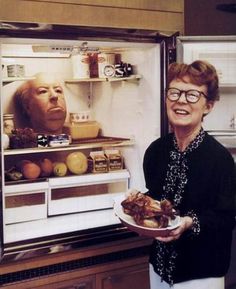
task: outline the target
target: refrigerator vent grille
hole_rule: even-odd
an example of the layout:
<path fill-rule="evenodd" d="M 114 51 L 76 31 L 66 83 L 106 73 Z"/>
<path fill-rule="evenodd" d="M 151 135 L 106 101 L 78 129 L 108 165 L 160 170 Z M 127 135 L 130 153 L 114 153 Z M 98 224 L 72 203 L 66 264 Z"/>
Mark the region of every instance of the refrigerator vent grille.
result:
<path fill-rule="evenodd" d="M 144 256 L 148 254 L 149 246 L 146 247 L 136 248 L 119 252 L 111 253 L 103 255 L 90 257 L 82 259 L 65 262 L 46 266 L 32 269 L 24 270 L 16 272 L 4 274 L 0 275 L 0 286 L 8 284 L 16 283 L 46 276 L 74 270 L 92 266 L 99 264 L 104 264 L 110 262 L 119 260 L 123 260 L 135 257 Z"/>

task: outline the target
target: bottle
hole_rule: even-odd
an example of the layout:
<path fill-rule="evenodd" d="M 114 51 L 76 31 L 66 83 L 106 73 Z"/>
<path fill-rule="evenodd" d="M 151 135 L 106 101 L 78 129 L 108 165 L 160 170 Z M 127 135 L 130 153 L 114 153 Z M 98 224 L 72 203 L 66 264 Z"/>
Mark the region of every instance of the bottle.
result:
<path fill-rule="evenodd" d="M 91 77 L 90 76 L 89 65 L 89 57 L 87 54 L 83 53 L 79 53 L 77 54 L 72 56 L 72 60 L 73 76 L 74 79 L 87 78 Z"/>
<path fill-rule="evenodd" d="M 14 114 L 4 114 L 3 117 L 3 125 L 4 133 L 8 135 L 12 133 L 13 132 L 11 131 L 15 129 L 14 120 Z"/>

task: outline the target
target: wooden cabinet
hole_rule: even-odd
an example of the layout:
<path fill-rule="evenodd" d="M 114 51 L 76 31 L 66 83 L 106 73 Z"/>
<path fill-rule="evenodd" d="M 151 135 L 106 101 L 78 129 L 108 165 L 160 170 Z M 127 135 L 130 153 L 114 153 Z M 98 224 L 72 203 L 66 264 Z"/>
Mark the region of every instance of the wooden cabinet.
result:
<path fill-rule="evenodd" d="M 141 237 L 134 237 L 132 238 L 126 238 L 122 240 L 102 244 L 65 252 L 11 262 L 5 264 L 0 264 L 0 270 L 1 274 L 0 283 L 0 288 L 15 289 L 108 289 L 126 289 L 130 288 L 145 289 L 149 289 L 148 258 L 149 247 L 153 239 Z"/>
<path fill-rule="evenodd" d="M 25 1 L 11 0 L 1 2 L 0 19 L 5 22 L 42 23 L 47 23 L 61 25 L 75 25 L 99 27 L 129 28 L 138 29 L 148 29 L 168 32 L 178 31 L 183 32 L 184 14 L 184 0 L 148 0 L 116 1 L 118 0 L 106 1 L 102 0 L 92 1 L 87 0 L 83 1 L 74 0 L 70 1 L 60 0 L 62 1 L 31 0 Z M 49 27 L 41 24 L 41 28 L 51 28 Z"/>
<path fill-rule="evenodd" d="M 147 257 L 140 257 L 137 258 L 119 262 L 114 262 L 102 266 L 100 265 L 82 270 L 79 269 L 58 274 L 53 274 L 38 278 L 33 278 L 28 280 L 5 285 L 3 288 L 14 289 L 125 289 L 129 288 L 144 289 L 150 289 L 149 281 L 149 277 Z"/>
<path fill-rule="evenodd" d="M 36 287 L 34 288 L 43 289 L 96 289 L 95 284 L 95 276 L 88 276 L 90 277 L 78 278 L 77 278 L 69 280 L 56 282 L 54 283 L 46 284 L 42 286 Z"/>
<path fill-rule="evenodd" d="M 124 268 L 117 270 L 108 271 L 104 273 L 98 274 L 96 277 L 96 289 L 125 289 L 129 288 L 144 289 L 149 289 L 149 277 L 147 264 L 143 264 L 135 266 Z"/>
<path fill-rule="evenodd" d="M 129 288 L 144 289 L 148 289 L 150 288 L 149 284 L 149 280 L 148 267 L 146 263 L 142 263 L 144 264 L 140 264 L 133 266 L 129 266 L 114 270 L 110 270 L 101 273 L 95 274 L 85 277 L 63 280 L 40 286 L 35 285 L 34 289 L 125 289 Z M 78 270 L 78 275 L 80 274 Z M 110 267 L 112 268 L 112 264 Z"/>

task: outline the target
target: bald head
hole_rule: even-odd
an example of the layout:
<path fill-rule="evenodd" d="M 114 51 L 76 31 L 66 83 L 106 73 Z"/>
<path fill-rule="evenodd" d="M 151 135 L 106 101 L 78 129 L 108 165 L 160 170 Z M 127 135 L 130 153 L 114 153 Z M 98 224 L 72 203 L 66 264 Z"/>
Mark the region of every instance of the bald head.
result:
<path fill-rule="evenodd" d="M 17 105 L 22 107 L 23 112 L 27 115 L 31 126 L 37 133 L 57 134 L 62 132 L 63 125 L 65 121 L 66 115 L 66 104 L 64 96 L 63 89 L 60 83 L 54 75 L 46 73 L 38 73 L 33 80 L 30 80 L 21 85 L 15 94 L 16 102 Z"/>

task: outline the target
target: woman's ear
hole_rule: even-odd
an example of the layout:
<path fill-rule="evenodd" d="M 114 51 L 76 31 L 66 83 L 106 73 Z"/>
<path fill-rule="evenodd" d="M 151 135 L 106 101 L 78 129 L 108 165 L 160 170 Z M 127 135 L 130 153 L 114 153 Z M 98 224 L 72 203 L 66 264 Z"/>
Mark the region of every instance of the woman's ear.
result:
<path fill-rule="evenodd" d="M 204 116 L 210 113 L 214 106 L 215 102 L 213 101 L 207 101 L 205 108 L 204 115 Z"/>
<path fill-rule="evenodd" d="M 214 106 L 215 102 L 213 101 L 207 101 L 204 113 L 203 112 L 202 120 L 203 122 L 204 117 L 210 113 Z"/>

